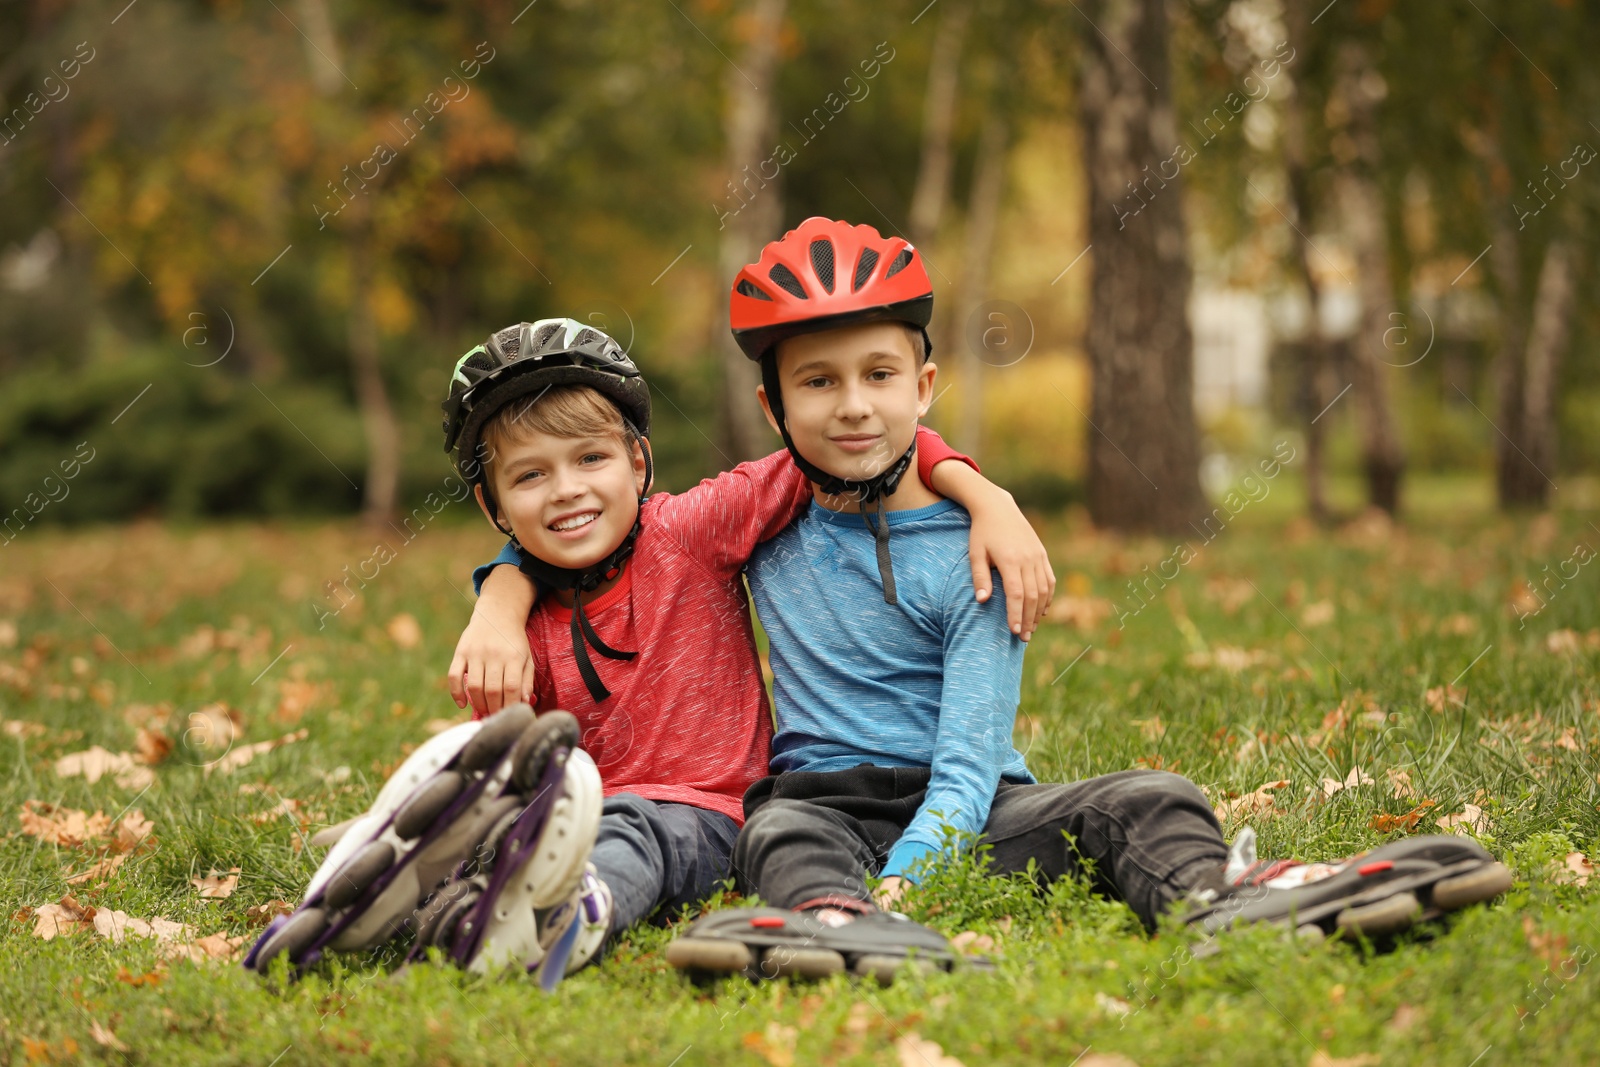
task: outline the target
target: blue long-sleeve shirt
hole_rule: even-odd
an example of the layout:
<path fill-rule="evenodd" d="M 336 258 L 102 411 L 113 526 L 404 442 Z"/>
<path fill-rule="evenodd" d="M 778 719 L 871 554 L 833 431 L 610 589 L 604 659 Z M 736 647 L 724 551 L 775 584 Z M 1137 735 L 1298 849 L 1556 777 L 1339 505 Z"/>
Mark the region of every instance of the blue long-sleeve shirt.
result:
<path fill-rule="evenodd" d="M 746 569 L 760 620 L 769 637 L 777 724 L 772 765 L 775 771 L 838 771 L 864 764 L 932 769 L 925 801 L 889 855 L 882 875 L 902 875 L 942 847 L 942 823 L 976 836 L 985 826 L 999 780 L 1034 781 L 1012 740 L 1025 645 L 1008 630 L 1004 598 L 999 591 L 984 605 L 974 599 L 968 553 L 969 515 L 952 501 L 887 514 L 898 605 L 885 603 L 873 536 L 859 514 L 834 513 L 815 504 L 789 528 L 757 548 Z"/>

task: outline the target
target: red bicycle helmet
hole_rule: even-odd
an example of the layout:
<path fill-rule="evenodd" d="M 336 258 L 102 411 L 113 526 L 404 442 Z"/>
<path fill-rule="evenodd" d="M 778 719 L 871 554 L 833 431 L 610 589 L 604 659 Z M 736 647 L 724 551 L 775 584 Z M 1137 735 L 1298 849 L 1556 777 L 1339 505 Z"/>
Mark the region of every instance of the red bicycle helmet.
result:
<path fill-rule="evenodd" d="M 730 323 L 736 340 L 749 359 L 760 360 L 778 341 L 799 334 L 870 321 L 902 321 L 925 331 L 932 314 L 933 290 L 917 249 L 900 237 L 885 238 L 872 226 L 812 217 L 764 248 L 758 261 L 742 269 L 735 280 L 730 302 Z"/>

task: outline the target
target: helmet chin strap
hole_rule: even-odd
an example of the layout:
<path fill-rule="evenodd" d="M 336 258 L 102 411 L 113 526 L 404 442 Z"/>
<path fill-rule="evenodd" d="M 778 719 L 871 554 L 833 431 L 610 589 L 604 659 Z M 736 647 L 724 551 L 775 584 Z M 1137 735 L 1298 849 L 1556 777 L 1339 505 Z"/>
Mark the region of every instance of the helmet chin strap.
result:
<path fill-rule="evenodd" d="M 616 549 L 603 559 L 585 568 L 567 568 L 556 566 L 538 558 L 521 545 L 514 532 L 502 526 L 492 495 L 485 492 L 485 498 L 496 526 L 502 529 L 518 549 L 520 557 L 519 570 L 536 583 L 553 590 L 569 590 L 573 592 L 571 631 L 574 656 L 581 676 L 592 699 L 597 705 L 613 695 L 602 682 L 589 654 L 589 649 L 608 659 L 630 661 L 636 658 L 637 652 L 614 649 L 601 639 L 588 619 L 584 607 L 584 595 L 593 591 L 605 582 L 618 577 L 634 550 L 636 540 L 642 528 L 642 509 L 646 496 L 642 493 L 638 501 L 639 508 L 631 529 Z M 653 462 L 648 441 L 634 431 L 635 440 L 640 442 L 645 464 L 645 495 L 653 482 Z"/>
<path fill-rule="evenodd" d="M 784 411 L 775 353 L 769 351 L 760 361 L 765 393 L 785 446 L 798 467 L 824 494 L 854 496 L 861 506 L 863 520 L 875 539 L 877 562 L 886 604 L 897 605 L 897 594 L 889 545 L 889 524 L 887 518 L 886 498 L 896 492 L 915 455 L 915 436 L 907 450 L 877 475 L 864 479 L 846 479 L 835 476 L 814 465 L 801 454 L 791 436 Z M 875 523 L 866 506 L 877 502 L 877 518 Z"/>

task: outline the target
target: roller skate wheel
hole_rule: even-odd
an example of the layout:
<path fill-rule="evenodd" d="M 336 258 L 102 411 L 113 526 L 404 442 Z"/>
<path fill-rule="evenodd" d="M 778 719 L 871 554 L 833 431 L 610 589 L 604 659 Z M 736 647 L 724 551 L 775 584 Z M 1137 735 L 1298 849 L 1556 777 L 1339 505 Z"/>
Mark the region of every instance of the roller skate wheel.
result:
<path fill-rule="evenodd" d="M 460 773 L 447 769 L 433 776 L 408 798 L 394 816 L 393 825 L 396 834 L 403 840 L 413 840 L 423 835 L 459 795 L 465 787 L 466 781 Z"/>
<path fill-rule="evenodd" d="M 379 839 L 364 846 L 329 879 L 324 895 L 324 904 L 330 909 L 343 909 L 353 903 L 394 863 L 395 851 L 392 845 Z"/>
<path fill-rule="evenodd" d="M 327 927 L 327 915 L 323 909 L 313 907 L 299 911 L 290 916 L 281 927 L 270 936 L 257 953 L 255 959 L 255 969 L 259 972 L 265 972 L 273 959 L 285 952 L 293 964 Z"/>
<path fill-rule="evenodd" d="M 693 938 L 683 938 L 669 943 L 666 952 L 667 962 L 676 969 L 722 973 L 735 973 L 747 969 L 752 963 L 750 949 L 740 942 L 728 940 Z"/>
<path fill-rule="evenodd" d="M 1452 910 L 1491 899 L 1508 890 L 1512 883 L 1512 873 L 1503 863 L 1495 862 L 1477 870 L 1442 880 L 1432 888 L 1432 902 L 1434 906 L 1444 910 Z"/>
<path fill-rule="evenodd" d="M 764 977 L 780 977 L 791 976 L 818 980 L 846 970 L 845 960 L 840 953 L 830 950 L 780 946 L 767 950 L 763 957 L 761 972 Z"/>
<path fill-rule="evenodd" d="M 482 722 L 482 726 L 461 751 L 457 763 L 461 770 L 470 773 L 484 770 L 495 764 L 535 721 L 535 714 L 530 706 L 524 703 L 508 706 Z"/>
<path fill-rule="evenodd" d="M 1370 904 L 1345 909 L 1339 913 L 1336 923 L 1339 930 L 1374 937 L 1397 932 L 1411 925 L 1421 913 L 1421 906 L 1415 895 L 1409 892 L 1403 892 Z"/>

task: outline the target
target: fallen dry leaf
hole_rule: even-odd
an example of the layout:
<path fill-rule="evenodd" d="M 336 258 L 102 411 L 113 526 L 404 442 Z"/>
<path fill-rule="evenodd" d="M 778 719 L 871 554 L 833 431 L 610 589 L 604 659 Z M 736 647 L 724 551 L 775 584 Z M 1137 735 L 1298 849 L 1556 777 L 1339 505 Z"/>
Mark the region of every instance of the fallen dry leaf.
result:
<path fill-rule="evenodd" d="M 1121 998 L 1097 991 L 1094 998 L 1096 1005 L 1104 1012 L 1109 1015 L 1118 1017 L 1128 1015 L 1132 1010 L 1129 1002 Z"/>
<path fill-rule="evenodd" d="M 1343 781 L 1330 778 L 1322 778 L 1320 782 L 1323 793 L 1324 799 L 1330 798 L 1337 793 L 1347 788 L 1354 788 L 1360 785 L 1373 784 L 1375 780 L 1357 765 L 1349 773 Z"/>
<path fill-rule="evenodd" d="M 1428 689 L 1424 695 L 1425 703 L 1431 711 L 1442 712 L 1450 705 L 1465 707 L 1466 689 L 1447 685 Z"/>
<path fill-rule="evenodd" d="M 280 900 L 273 900 L 266 903 L 247 907 L 245 913 L 247 921 L 252 925 L 267 925 L 276 917 L 280 915 L 290 915 L 294 910 L 294 905 L 286 901 Z"/>
<path fill-rule="evenodd" d="M 332 699 L 334 694 L 333 686 L 326 682 L 316 683 L 297 678 L 279 680 L 280 701 L 273 717 L 276 722 L 286 725 L 296 725 L 306 712 L 318 705 Z"/>
<path fill-rule="evenodd" d="M 794 1042 L 798 1032 L 795 1028 L 772 1021 L 767 1024 L 764 1032 L 759 1033 L 752 1031 L 743 1035 L 742 1041 L 745 1047 L 758 1054 L 774 1067 L 792 1067 L 794 1060 Z"/>
<path fill-rule="evenodd" d="M 41 905 L 33 910 L 34 923 L 33 936 L 49 941 L 57 936 L 70 936 L 82 930 L 93 930 L 96 909 L 91 906 L 84 906 L 69 894 L 63 896 L 58 903 Z"/>
<path fill-rule="evenodd" d="M 1547 933 L 1539 930 L 1533 918 L 1525 914 L 1522 925 L 1526 941 L 1534 955 L 1546 962 L 1548 968 L 1554 973 L 1568 960 L 1567 948 L 1568 940 L 1566 934 Z"/>
<path fill-rule="evenodd" d="M 25 801 L 19 816 L 23 833 L 37 838 L 43 842 L 69 848 L 79 847 L 87 842 L 107 835 L 111 829 L 111 819 L 99 810 L 91 816 L 80 810 L 61 807 L 31 799 Z"/>
<path fill-rule="evenodd" d="M 1569 726 L 1563 732 L 1553 743 L 1555 747 L 1558 747 L 1572 751 L 1580 751 L 1581 749 L 1576 737 L 1577 730 L 1576 726 Z"/>
<path fill-rule="evenodd" d="M 275 739 L 263 741 L 233 749 L 215 761 L 202 765 L 203 772 L 208 776 L 214 771 L 229 773 L 253 761 L 256 756 L 264 754 L 284 745 L 303 740 L 309 736 L 308 730 L 302 729 Z"/>
<path fill-rule="evenodd" d="M 964 954 L 972 954 L 992 952 L 995 946 L 995 942 L 991 936 L 970 930 L 966 930 L 958 933 L 950 939 L 951 946 Z"/>
<path fill-rule="evenodd" d="M 1369 821 L 1369 828 L 1382 832 L 1391 832 L 1396 830 L 1413 831 L 1430 808 L 1436 807 L 1436 800 L 1425 799 L 1407 813 L 1398 815 L 1383 813 L 1374 814 Z"/>
<path fill-rule="evenodd" d="M 1139 728 L 1140 734 L 1145 740 L 1153 742 L 1161 740 L 1165 735 L 1166 727 L 1159 716 L 1148 719 L 1139 719 L 1131 720 L 1132 724 Z"/>
<path fill-rule="evenodd" d="M 218 960 L 226 961 L 237 955 L 248 939 L 244 936 L 229 937 L 221 931 L 190 941 L 178 941 L 161 944 L 159 951 L 161 956 L 168 959 L 187 959 L 197 964 Z"/>
<path fill-rule="evenodd" d="M 1462 812 L 1441 817 L 1436 820 L 1437 825 L 1444 830 L 1460 835 L 1474 834 L 1481 835 L 1488 831 L 1489 823 L 1482 809 L 1476 805 L 1468 803 L 1464 805 Z"/>
<path fill-rule="evenodd" d="M 1580 852 L 1571 852 L 1566 856 L 1562 865 L 1557 867 L 1552 880 L 1559 884 L 1571 884 L 1581 888 L 1587 886 L 1590 877 L 1595 871 L 1593 862 Z"/>
<path fill-rule="evenodd" d="M 1425 1014 L 1421 1009 L 1403 1002 L 1397 1009 L 1394 1015 L 1386 1025 L 1386 1029 L 1395 1033 L 1403 1033 L 1411 1029 L 1425 1018 Z"/>
<path fill-rule="evenodd" d="M 190 927 L 161 917 L 145 920 L 130 915 L 126 912 L 101 908 L 94 911 L 93 926 L 97 933 L 115 943 L 120 943 L 130 936 L 166 941 L 186 939 L 193 933 Z"/>
<path fill-rule="evenodd" d="M 237 867 L 231 867 L 225 876 L 213 869 L 204 877 L 191 879 L 191 884 L 198 888 L 201 899 L 225 899 L 233 894 L 237 886 L 241 869 Z"/>
<path fill-rule="evenodd" d="M 1548 634 L 1546 638 L 1546 648 L 1551 654 L 1573 655 L 1582 650 L 1582 636 L 1572 629 L 1561 629 Z"/>
<path fill-rule="evenodd" d="M 1409 771 L 1398 768 L 1389 768 L 1384 772 L 1390 784 L 1392 797 L 1403 799 L 1416 797 L 1417 793 L 1412 786 Z"/>
<path fill-rule="evenodd" d="M 1378 1055 L 1369 1053 L 1361 1053 L 1351 1057 L 1333 1057 L 1319 1048 L 1312 1056 L 1307 1067 L 1374 1067 L 1382 1062 Z"/>
<path fill-rule="evenodd" d="M 436 735 L 470 720 L 465 718 L 454 719 L 434 718 L 428 720 L 424 725 L 424 729 L 432 735 Z"/>
<path fill-rule="evenodd" d="M 67 885 L 75 885 L 94 880 L 102 880 L 110 878 L 129 857 L 126 853 L 113 853 L 103 857 L 81 873 L 64 878 Z"/>
<path fill-rule="evenodd" d="M 158 764 L 166 759 L 173 749 L 173 741 L 163 733 L 147 728 L 139 729 L 135 740 L 136 758 L 141 762 L 148 765 Z"/>
<path fill-rule="evenodd" d="M 403 649 L 411 649 L 416 647 L 422 642 L 423 634 L 416 618 L 411 613 L 400 613 L 393 617 L 386 626 L 387 633 L 397 646 Z"/>
<path fill-rule="evenodd" d="M 203 756 L 226 753 L 243 729 L 243 719 L 238 711 L 221 702 L 209 704 L 190 713 L 187 718 L 188 725 L 183 734 L 183 744 Z"/>
<path fill-rule="evenodd" d="M 0 730 L 7 736 L 19 739 L 41 736 L 47 733 L 47 728 L 43 724 L 20 720 L 8 720 L 0 719 Z"/>
<path fill-rule="evenodd" d="M 1065 625 L 1070 625 L 1081 631 L 1094 629 L 1116 609 L 1110 600 L 1096 596 L 1057 596 L 1051 603 L 1049 612 L 1045 617 L 1045 621 Z"/>
<path fill-rule="evenodd" d="M 86 751 L 65 755 L 54 762 L 54 771 L 60 777 L 83 776 L 91 785 L 107 774 L 112 774 L 118 785 L 125 789 L 142 790 L 155 781 L 154 772 L 139 763 L 132 753 L 112 753 L 97 744 Z"/>
<path fill-rule="evenodd" d="M 1218 645 L 1209 651 L 1195 652 L 1186 656 L 1186 663 L 1190 666 L 1198 668 L 1214 667 L 1233 673 L 1238 673 L 1253 666 L 1267 662 L 1270 654 L 1261 650 L 1249 650 L 1227 645 Z"/>
<path fill-rule="evenodd" d="M 900 1067 L 964 1067 L 963 1062 L 952 1056 L 948 1056 L 937 1042 L 923 1039 L 915 1031 L 908 1031 L 897 1039 L 895 1046 Z"/>
<path fill-rule="evenodd" d="M 90 1019 L 90 1035 L 92 1039 L 102 1046 L 121 1052 L 129 1052 L 128 1047 L 118 1039 L 114 1033 L 107 1027 L 103 1027 L 98 1021 Z"/>
<path fill-rule="evenodd" d="M 1242 818 L 1254 815 L 1269 817 L 1283 813 L 1275 805 L 1273 791 L 1289 785 L 1289 780 L 1278 780 L 1265 783 L 1255 791 L 1233 799 L 1224 799 L 1214 807 L 1214 812 L 1219 822 L 1226 822 L 1232 818 Z"/>
<path fill-rule="evenodd" d="M 1332 622 L 1336 614 L 1335 604 L 1328 600 L 1323 600 L 1306 605 L 1301 614 L 1301 623 L 1307 627 L 1319 627 Z"/>

